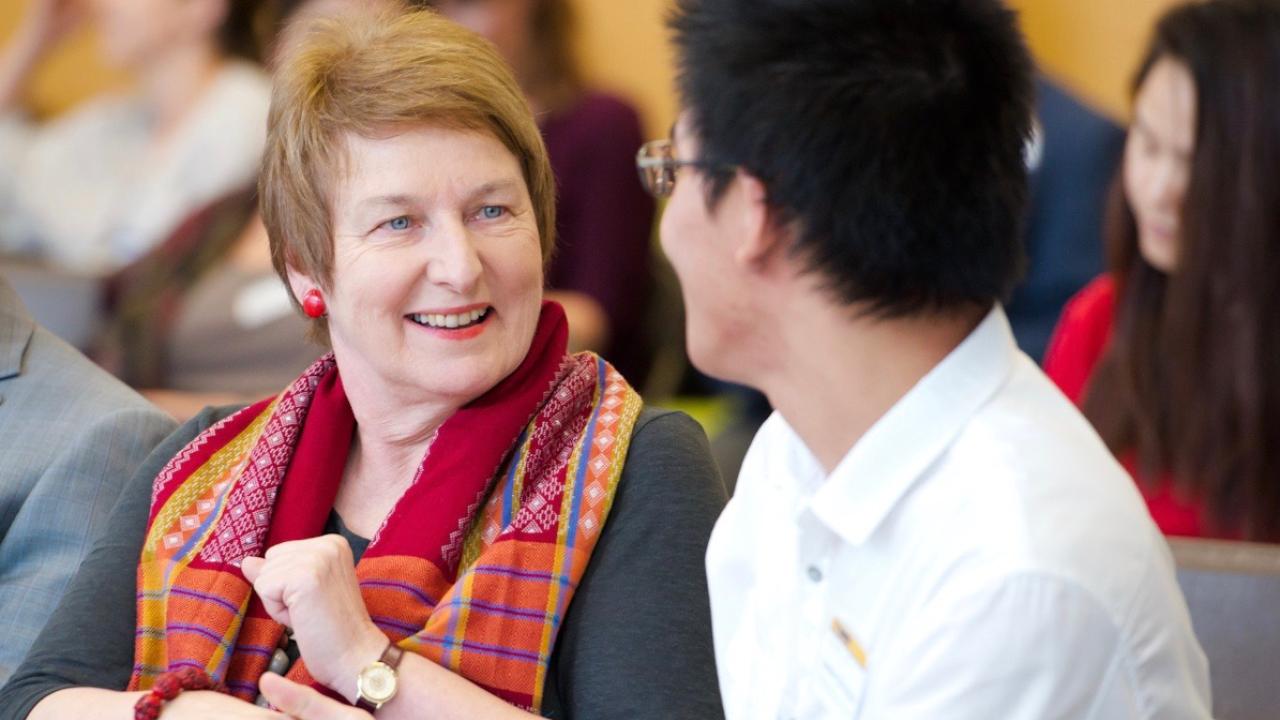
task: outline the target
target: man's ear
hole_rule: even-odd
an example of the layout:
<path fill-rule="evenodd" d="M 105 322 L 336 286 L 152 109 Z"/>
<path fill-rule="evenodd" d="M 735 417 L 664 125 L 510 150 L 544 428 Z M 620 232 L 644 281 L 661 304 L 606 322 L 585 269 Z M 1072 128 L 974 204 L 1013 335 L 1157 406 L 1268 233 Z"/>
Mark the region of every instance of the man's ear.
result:
<path fill-rule="evenodd" d="M 738 242 L 734 260 L 745 265 L 759 265 L 784 248 L 786 237 L 785 229 L 777 226 L 775 214 L 769 204 L 767 189 L 760 179 L 743 169 L 739 169 L 731 186 L 734 197 L 732 201 L 732 210 L 738 217 Z"/>

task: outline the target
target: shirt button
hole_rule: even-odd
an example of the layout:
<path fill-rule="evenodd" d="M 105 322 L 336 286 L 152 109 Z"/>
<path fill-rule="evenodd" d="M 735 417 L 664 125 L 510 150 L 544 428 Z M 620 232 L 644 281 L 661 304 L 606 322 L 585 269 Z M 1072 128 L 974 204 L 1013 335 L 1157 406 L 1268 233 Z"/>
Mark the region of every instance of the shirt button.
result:
<path fill-rule="evenodd" d="M 821 582 L 823 578 L 823 573 L 817 566 L 811 565 L 807 569 L 807 574 L 810 580 L 815 583 Z"/>

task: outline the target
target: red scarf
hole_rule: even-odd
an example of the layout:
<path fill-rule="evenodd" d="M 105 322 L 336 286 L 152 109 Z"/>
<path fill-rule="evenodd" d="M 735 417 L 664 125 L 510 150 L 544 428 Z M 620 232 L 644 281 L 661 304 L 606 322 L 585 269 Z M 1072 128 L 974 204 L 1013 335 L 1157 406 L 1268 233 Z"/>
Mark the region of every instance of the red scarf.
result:
<path fill-rule="evenodd" d="M 514 704 L 537 710 L 554 637 L 609 512 L 640 400 L 620 376 L 594 354 L 566 357 L 567 324 L 560 306 L 546 303 L 526 360 L 495 388 L 455 413 L 439 428 L 411 486 L 398 501 L 357 566 L 362 593 L 375 623 L 401 646 L 442 663 Z M 159 673 L 188 665 L 205 670 L 249 700 L 282 633 L 238 570 L 241 560 L 276 544 L 320 535 L 336 498 L 355 425 L 332 355 L 321 359 L 279 397 L 247 407 L 206 431 L 170 461 L 155 482 L 148 534 L 139 568 L 139 627 L 132 689 L 146 689 Z M 301 661 L 288 674 L 296 680 L 312 682 Z"/>

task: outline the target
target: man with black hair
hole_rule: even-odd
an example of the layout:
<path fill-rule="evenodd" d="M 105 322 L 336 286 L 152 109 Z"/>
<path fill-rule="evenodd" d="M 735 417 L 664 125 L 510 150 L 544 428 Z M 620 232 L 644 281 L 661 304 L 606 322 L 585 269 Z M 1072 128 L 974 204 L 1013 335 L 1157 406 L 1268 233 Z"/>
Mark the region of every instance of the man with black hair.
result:
<path fill-rule="evenodd" d="M 996 0 L 678 0 L 673 19 L 683 110 L 671 140 L 647 144 L 637 161 L 652 192 L 671 196 L 661 226 L 662 243 L 682 283 L 690 358 L 708 374 L 760 388 L 777 410 L 761 429 L 743 465 L 735 496 L 716 527 L 707 558 L 721 690 L 728 718 L 1206 718 L 1210 707 L 1207 665 L 1193 634 L 1168 551 L 1129 479 L 1082 417 L 1015 345 L 1001 305 L 1021 271 L 1020 224 L 1027 196 L 1023 149 L 1030 132 L 1033 70 L 1012 14 Z"/>

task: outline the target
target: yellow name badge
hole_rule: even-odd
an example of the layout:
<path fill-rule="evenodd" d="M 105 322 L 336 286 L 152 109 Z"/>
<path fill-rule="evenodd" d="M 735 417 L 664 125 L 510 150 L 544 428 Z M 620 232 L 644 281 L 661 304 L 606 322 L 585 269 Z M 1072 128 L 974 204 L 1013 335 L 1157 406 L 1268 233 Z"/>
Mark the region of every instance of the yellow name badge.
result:
<path fill-rule="evenodd" d="M 832 618 L 832 629 L 840 642 L 852 656 L 861 668 L 865 669 L 867 665 L 867 660 L 865 651 L 851 633 L 840 623 L 838 619 Z"/>

